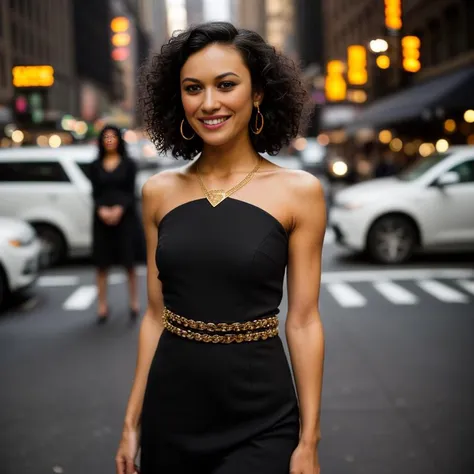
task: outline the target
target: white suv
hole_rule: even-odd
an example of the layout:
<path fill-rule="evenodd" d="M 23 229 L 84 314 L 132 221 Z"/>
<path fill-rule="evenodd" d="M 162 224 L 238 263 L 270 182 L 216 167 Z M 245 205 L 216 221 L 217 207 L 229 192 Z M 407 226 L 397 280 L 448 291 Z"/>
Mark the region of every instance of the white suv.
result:
<path fill-rule="evenodd" d="M 68 255 L 78 255 L 89 251 L 91 244 L 92 207 L 91 186 L 85 172 L 89 164 L 95 159 L 97 152 L 94 146 L 72 146 L 56 148 L 25 147 L 13 149 L 4 149 L 0 151 L 0 215 L 20 218 L 32 224 L 42 242 L 51 264 L 57 263 Z"/>
<path fill-rule="evenodd" d="M 415 250 L 434 250 L 454 251 L 474 249 L 474 147 L 470 146 L 451 147 L 445 154 L 435 154 L 419 160 L 409 168 L 395 177 L 381 178 L 351 186 L 338 193 L 330 217 L 330 225 L 333 229 L 338 243 L 358 251 L 366 250 L 373 259 L 381 263 L 400 263 L 408 260 Z"/>

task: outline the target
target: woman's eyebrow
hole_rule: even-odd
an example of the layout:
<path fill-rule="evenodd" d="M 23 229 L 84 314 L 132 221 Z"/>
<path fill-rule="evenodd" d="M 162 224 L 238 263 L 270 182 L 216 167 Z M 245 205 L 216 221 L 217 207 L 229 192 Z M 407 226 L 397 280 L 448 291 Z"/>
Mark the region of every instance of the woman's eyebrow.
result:
<path fill-rule="evenodd" d="M 216 79 L 221 79 L 227 76 L 233 75 L 232 76 L 240 77 L 239 75 L 233 72 L 226 72 L 216 76 L 215 80 Z M 183 83 L 187 81 L 195 83 L 200 83 L 200 81 L 198 79 L 190 77 L 187 77 L 183 79 L 182 82 Z"/>

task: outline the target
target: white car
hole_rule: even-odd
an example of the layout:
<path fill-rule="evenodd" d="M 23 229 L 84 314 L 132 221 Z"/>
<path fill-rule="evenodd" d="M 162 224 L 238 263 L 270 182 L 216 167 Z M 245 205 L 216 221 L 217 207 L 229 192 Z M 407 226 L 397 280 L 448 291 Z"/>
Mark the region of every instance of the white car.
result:
<path fill-rule="evenodd" d="M 41 265 L 41 245 L 32 226 L 18 219 L 0 217 L 0 308 L 10 293 L 19 291 L 32 286 L 37 279 L 39 270 Z"/>
<path fill-rule="evenodd" d="M 32 224 L 39 236 L 49 261 L 53 265 L 67 257 L 90 255 L 92 240 L 92 217 L 93 207 L 90 182 L 87 176 L 90 165 L 97 155 L 96 145 L 73 145 L 56 148 L 22 147 L 13 149 L 9 148 L 0 150 L 0 215 L 20 218 Z M 145 170 L 137 175 L 137 199 L 141 193 L 141 189 L 148 176 L 157 171 Z"/>
<path fill-rule="evenodd" d="M 446 251 L 460 251 L 474 249 L 474 146 L 451 147 L 447 153 L 433 155 L 421 159 L 397 176 L 378 179 L 354 185 L 339 192 L 336 196 L 329 223 L 334 231 L 337 242 L 356 251 L 366 251 L 378 263 L 400 263 L 408 260 L 415 251 L 439 250 Z"/>

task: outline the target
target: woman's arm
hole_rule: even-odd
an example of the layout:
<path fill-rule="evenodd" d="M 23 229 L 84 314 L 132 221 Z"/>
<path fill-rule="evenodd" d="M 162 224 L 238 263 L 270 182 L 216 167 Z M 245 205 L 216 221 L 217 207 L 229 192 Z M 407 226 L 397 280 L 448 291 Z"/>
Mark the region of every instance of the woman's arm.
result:
<path fill-rule="evenodd" d="M 326 225 L 326 211 L 323 191 L 319 181 L 311 175 L 304 173 L 298 177 L 298 182 L 293 193 L 295 200 L 295 216 L 289 242 L 288 283 L 288 313 L 286 323 L 286 333 L 299 401 L 301 422 L 300 445 L 316 448 L 320 438 L 320 414 L 324 353 L 324 334 L 319 312 L 319 293 L 321 274 L 321 263 L 322 249 Z"/>
<path fill-rule="evenodd" d="M 156 206 L 161 200 L 156 176 L 145 183 L 142 192 L 143 221 L 146 239 L 147 255 L 147 282 L 148 304 L 142 321 L 139 335 L 138 354 L 134 380 L 131 391 L 126 412 L 124 430 L 137 430 L 140 424 L 140 420 L 144 394 L 150 367 L 159 340 L 163 330 L 162 315 L 164 307 L 161 284 L 158 278 L 158 271 L 155 260 L 155 255 L 158 239 L 158 234 L 156 218 Z"/>

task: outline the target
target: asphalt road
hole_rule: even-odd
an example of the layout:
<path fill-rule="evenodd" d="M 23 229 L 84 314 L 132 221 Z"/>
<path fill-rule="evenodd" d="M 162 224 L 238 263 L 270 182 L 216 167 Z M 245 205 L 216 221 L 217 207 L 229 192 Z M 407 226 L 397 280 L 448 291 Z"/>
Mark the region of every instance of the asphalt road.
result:
<path fill-rule="evenodd" d="M 422 257 L 407 266 L 396 269 L 374 266 L 334 246 L 329 235 L 324 251 L 320 305 L 327 339 L 320 452 L 323 474 L 469 474 L 474 472 L 474 451 L 471 446 L 474 435 L 474 267 L 468 256 Z M 123 276 L 118 271 L 109 278 L 112 319 L 104 328 L 95 326 L 95 296 L 93 271 L 85 262 L 77 263 L 45 272 L 31 298 L 19 300 L 0 317 L 0 473 L 5 474 L 65 473 L 70 474 L 113 474 L 115 453 L 134 369 L 138 328 L 128 323 L 126 289 Z M 145 305 L 144 271 L 140 269 L 141 302 Z M 281 307 L 283 318 L 287 307 L 286 294 Z"/>

